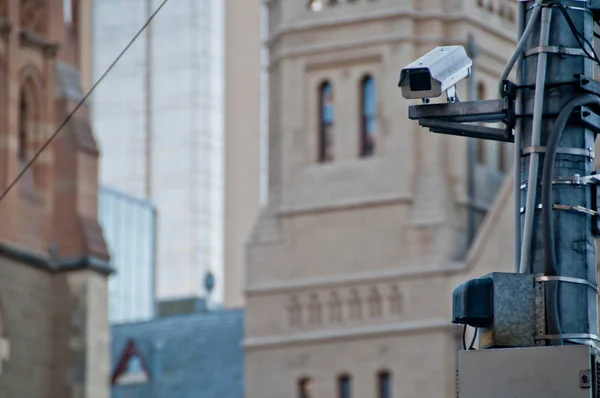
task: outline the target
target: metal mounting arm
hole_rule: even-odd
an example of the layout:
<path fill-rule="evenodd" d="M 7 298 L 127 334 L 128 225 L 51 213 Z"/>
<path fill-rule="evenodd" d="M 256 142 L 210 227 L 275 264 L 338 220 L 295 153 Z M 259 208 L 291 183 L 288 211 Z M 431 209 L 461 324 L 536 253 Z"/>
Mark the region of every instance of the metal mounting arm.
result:
<path fill-rule="evenodd" d="M 498 100 L 486 100 L 467 102 L 409 106 L 409 119 L 418 121 L 421 126 L 429 128 L 431 132 L 506 142 L 514 142 L 512 131 L 515 125 L 514 101 L 508 97 Z M 502 122 L 506 125 L 505 129 L 469 124 L 477 122 L 494 123 Z"/>

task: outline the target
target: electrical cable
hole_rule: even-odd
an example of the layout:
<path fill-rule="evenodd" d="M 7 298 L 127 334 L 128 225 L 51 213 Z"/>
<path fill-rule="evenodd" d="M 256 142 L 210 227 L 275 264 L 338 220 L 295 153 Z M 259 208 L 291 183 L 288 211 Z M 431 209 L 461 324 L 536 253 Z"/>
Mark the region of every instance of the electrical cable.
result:
<path fill-rule="evenodd" d="M 542 183 L 542 207 L 544 250 L 544 274 L 550 276 L 557 276 L 559 272 L 556 256 L 555 240 L 552 214 L 553 206 L 552 176 L 558 148 L 563 133 L 574 109 L 579 106 L 594 105 L 600 106 L 600 97 L 591 94 L 587 94 L 573 99 L 564 107 L 557 118 L 548 140 L 546 153 L 543 166 Z M 546 293 L 547 311 L 548 325 L 550 334 L 561 334 L 561 329 L 558 310 L 558 287 L 548 283 Z"/>
<path fill-rule="evenodd" d="M 597 54 L 593 45 L 582 33 L 578 31 L 565 5 L 559 2 L 555 1 L 550 2 L 543 5 L 549 7 L 555 7 L 559 9 L 563 15 L 570 29 L 578 43 L 579 47 L 584 51 L 587 57 L 593 60 L 600 66 L 600 59 Z M 592 53 L 590 54 L 585 47 L 583 43 L 587 44 Z"/>
<path fill-rule="evenodd" d="M 465 324 L 463 328 L 462 339 L 463 349 L 466 350 L 467 350 L 466 339 L 467 324 Z"/>
<path fill-rule="evenodd" d="M 476 327 L 472 339 L 471 343 L 469 347 L 469 350 L 474 350 L 474 345 L 477 338 L 478 332 L 479 327 Z"/>
<path fill-rule="evenodd" d="M 170 0 L 163 0 L 162 2 L 147 20 L 144 24 L 110 65 L 89 90 L 75 106 L 72 111 L 68 114 L 64 120 L 55 131 L 42 145 L 36 152 L 23 168 L 17 176 L 0 195 L 0 203 L 14 187 L 24 175 L 33 165 L 42 153 L 53 141 L 56 137 L 68 123 L 104 79 L 112 70 L 120 60 L 136 41 L 149 25 L 156 16 L 167 3 Z"/>
<path fill-rule="evenodd" d="M 499 88 L 499 92 L 502 93 L 504 81 L 507 80 L 514 66 L 517 61 L 521 56 L 527 40 L 533 31 L 537 19 L 541 11 L 541 4 L 543 0 L 536 0 L 533 6 L 533 10 L 531 16 L 515 49 L 505 67 L 501 75 L 500 79 Z"/>
<path fill-rule="evenodd" d="M 591 94 L 587 94 L 582 96 L 575 98 L 566 105 L 560 113 L 551 132 L 547 145 L 546 155 L 544 160 L 542 180 L 542 210 L 544 230 L 545 252 L 545 274 L 551 276 L 557 276 L 559 270 L 557 264 L 555 248 L 553 224 L 552 211 L 552 175 L 559 143 L 565 128 L 573 110 L 578 106 L 596 105 L 600 106 L 600 97 Z"/>
<path fill-rule="evenodd" d="M 522 247 L 519 268 L 519 273 L 523 274 L 530 272 L 531 244 L 532 245 L 534 217 L 536 212 L 535 205 L 538 184 L 539 162 L 539 158 L 540 154 L 535 152 L 530 154 L 529 170 L 525 209 L 523 233 L 521 243 Z M 531 147 L 540 147 L 542 124 L 542 116 L 544 103 L 544 99 L 547 65 L 547 53 L 540 53 L 537 60 L 537 73 L 536 77 L 531 140 Z M 541 19 L 539 46 L 547 46 L 550 38 L 550 29 L 552 13 L 552 8 L 543 8 Z M 515 180 L 519 181 L 519 177 L 515 176 Z"/>

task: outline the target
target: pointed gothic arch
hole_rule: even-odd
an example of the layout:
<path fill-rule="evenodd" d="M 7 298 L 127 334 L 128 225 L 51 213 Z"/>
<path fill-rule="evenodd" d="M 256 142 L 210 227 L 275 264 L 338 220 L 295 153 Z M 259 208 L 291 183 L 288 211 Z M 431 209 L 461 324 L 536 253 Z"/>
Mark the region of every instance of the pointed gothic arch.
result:
<path fill-rule="evenodd" d="M 18 142 L 17 154 L 20 168 L 22 168 L 31 160 L 44 138 L 41 130 L 42 110 L 42 82 L 41 75 L 34 67 L 28 67 L 22 71 L 19 90 Z M 33 178 L 33 182 L 37 185 L 41 184 L 41 179 L 40 172 L 42 165 L 37 163 L 30 174 Z"/>

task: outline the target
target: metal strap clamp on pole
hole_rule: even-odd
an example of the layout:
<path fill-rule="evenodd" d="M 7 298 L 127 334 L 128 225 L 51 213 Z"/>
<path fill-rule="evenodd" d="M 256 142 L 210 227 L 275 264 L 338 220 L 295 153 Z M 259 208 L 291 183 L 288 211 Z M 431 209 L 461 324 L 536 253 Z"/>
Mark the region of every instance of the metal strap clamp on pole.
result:
<path fill-rule="evenodd" d="M 594 284 L 587 280 L 583 279 L 563 276 L 552 276 L 540 275 L 535 278 L 535 282 L 544 282 L 555 281 L 576 284 L 585 285 L 589 287 L 598 293 L 598 287 Z"/>
<path fill-rule="evenodd" d="M 542 53 L 548 53 L 557 54 L 563 56 L 583 56 L 587 57 L 588 55 L 583 49 L 579 48 L 572 48 L 557 46 L 539 46 L 532 48 L 525 52 L 524 57 L 528 57 Z"/>
<path fill-rule="evenodd" d="M 557 154 L 561 154 L 587 157 L 591 159 L 595 159 L 595 154 L 593 148 L 582 149 L 580 148 L 567 148 L 559 147 L 557 150 Z M 546 147 L 535 146 L 533 147 L 527 147 L 522 150 L 522 155 L 524 156 L 533 153 L 546 153 Z"/>
<path fill-rule="evenodd" d="M 583 207 L 584 206 L 577 206 L 567 205 L 555 204 L 554 206 L 553 204 L 553 209 L 558 210 L 563 210 L 575 212 L 593 216 L 598 216 L 600 215 L 597 211 Z M 525 207 L 521 207 L 520 212 L 522 215 L 525 211 Z M 535 209 L 542 209 L 542 204 L 538 204 Z"/>
<path fill-rule="evenodd" d="M 539 335 L 535 336 L 535 340 L 548 340 L 569 339 L 580 339 L 591 340 L 595 342 L 600 342 L 600 338 L 595 334 L 583 333 L 564 333 L 566 334 L 544 335 Z"/>
<path fill-rule="evenodd" d="M 575 186 L 584 185 L 595 185 L 600 184 L 600 174 L 595 174 L 587 176 L 581 176 L 576 174 L 572 176 L 557 177 L 552 181 L 553 185 L 577 185 Z M 527 189 L 528 183 L 526 182 L 522 182 L 519 189 L 523 190 Z"/>

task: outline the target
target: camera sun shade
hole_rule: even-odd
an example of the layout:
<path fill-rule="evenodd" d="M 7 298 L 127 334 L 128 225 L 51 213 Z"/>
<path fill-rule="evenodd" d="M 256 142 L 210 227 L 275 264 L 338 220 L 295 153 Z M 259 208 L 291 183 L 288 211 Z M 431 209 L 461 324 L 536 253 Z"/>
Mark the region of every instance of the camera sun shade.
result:
<path fill-rule="evenodd" d="M 470 76 L 471 73 L 472 61 L 467 55 L 465 49 L 461 46 L 446 46 L 442 47 L 437 47 L 402 70 L 399 83 L 404 98 L 409 99 L 437 98 L 449 89 L 453 87 L 462 80 Z"/>

